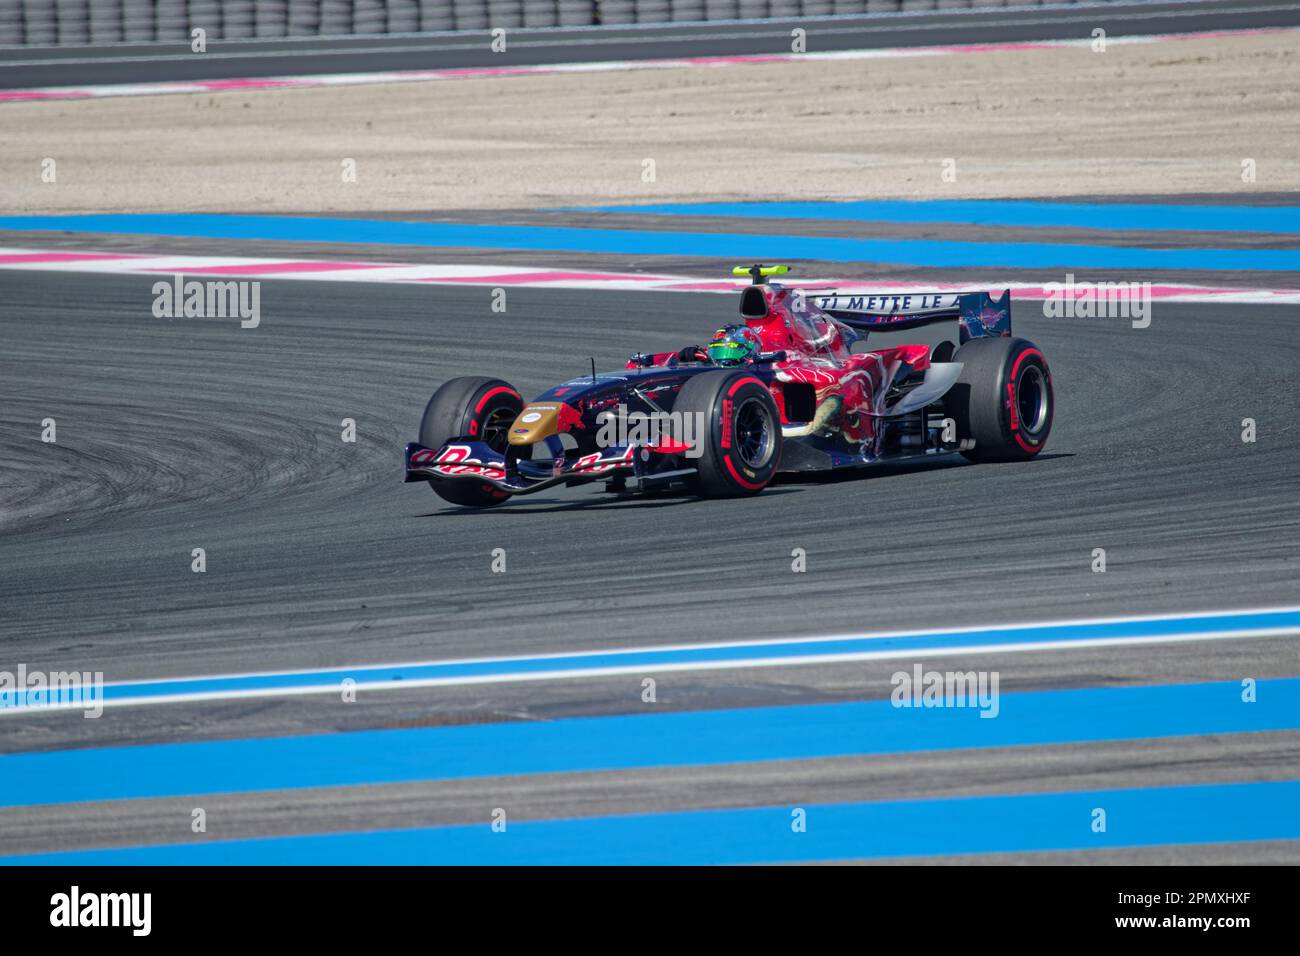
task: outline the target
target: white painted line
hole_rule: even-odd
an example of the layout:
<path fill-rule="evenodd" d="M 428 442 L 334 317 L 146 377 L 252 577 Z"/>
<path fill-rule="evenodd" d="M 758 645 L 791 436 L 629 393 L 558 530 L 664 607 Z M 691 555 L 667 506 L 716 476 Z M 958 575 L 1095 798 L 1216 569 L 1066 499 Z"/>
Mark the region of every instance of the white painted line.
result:
<path fill-rule="evenodd" d="M 104 684 L 101 701 L 104 708 L 340 693 L 344 680 L 352 680 L 355 691 L 368 692 L 489 684 L 588 679 L 620 675 L 696 671 L 718 671 L 872 661 L 1074 650 L 1090 648 L 1271 638 L 1300 635 L 1300 606 L 1254 610 L 1091 619 L 945 629 L 633 647 L 568 653 L 441 660 L 310 670 L 266 671 Z M 85 710 L 85 703 L 0 706 L 0 715 L 48 710 Z M 1014 640 L 1019 631 L 1095 632 L 1052 639 Z M 500 667 L 494 672 L 419 676 L 408 672 L 477 668 Z M 1110 627 L 1130 627 L 1134 633 L 1111 635 L 1096 633 Z M 211 685 L 203 689 L 168 691 L 168 687 L 193 683 Z M 870 645 L 889 640 L 906 642 L 905 646 L 881 648 Z M 259 680 L 269 682 L 261 687 L 219 686 Z M 993 644 L 961 640 L 991 635 Z M 946 637 L 960 640 L 930 645 L 925 640 Z M 134 696 L 118 693 L 142 689 L 153 691 Z M 857 646 L 847 651 L 832 648 L 847 643 Z M 1161 627 L 1171 622 L 1183 624 L 1184 629 Z M 618 658 L 641 657 L 621 664 Z M 748 650 L 756 652 L 748 656 L 733 653 Z M 827 645 L 828 649 L 819 653 L 816 646 Z"/>
<path fill-rule="evenodd" d="M 423 678 L 369 683 L 357 681 L 352 688 L 358 693 L 441 687 L 586 679 L 633 674 L 646 675 L 674 672 L 731 670 L 859 662 L 905 658 L 909 660 L 959 656 L 967 654 L 998 654 L 1173 643 L 1185 643 L 1216 640 L 1260 639 L 1300 634 L 1300 627 L 1248 631 L 1225 631 L 1212 634 L 1070 641 L 852 653 L 783 658 L 748 659 L 742 662 L 706 661 L 690 663 L 596 667 L 540 672 L 441 678 Z M 338 683 L 328 686 L 285 687 L 271 689 L 218 691 L 156 696 L 104 701 L 104 708 L 143 705 L 170 704 L 330 694 L 339 695 L 342 689 L 341 677 Z M 85 710 L 85 704 L 61 704 L 49 707 L 17 708 L 11 710 L 30 712 L 48 709 Z M 0 706 L 0 715 L 10 711 Z"/>

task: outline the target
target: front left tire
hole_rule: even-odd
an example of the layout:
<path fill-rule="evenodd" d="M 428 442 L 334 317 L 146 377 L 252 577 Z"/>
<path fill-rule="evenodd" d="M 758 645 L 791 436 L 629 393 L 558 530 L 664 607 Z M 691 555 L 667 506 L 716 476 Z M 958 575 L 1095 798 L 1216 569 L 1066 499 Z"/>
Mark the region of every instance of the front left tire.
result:
<path fill-rule="evenodd" d="M 524 403 L 518 391 L 502 380 L 488 377 L 466 376 L 450 380 L 437 389 L 427 404 L 420 424 L 419 443 L 435 450 L 454 438 L 463 437 L 484 443 L 503 455 L 507 452 L 509 428 L 521 411 Z M 443 499 L 456 504 L 475 507 L 488 507 L 502 503 L 510 496 L 487 483 L 458 479 L 431 479 L 429 485 Z"/>

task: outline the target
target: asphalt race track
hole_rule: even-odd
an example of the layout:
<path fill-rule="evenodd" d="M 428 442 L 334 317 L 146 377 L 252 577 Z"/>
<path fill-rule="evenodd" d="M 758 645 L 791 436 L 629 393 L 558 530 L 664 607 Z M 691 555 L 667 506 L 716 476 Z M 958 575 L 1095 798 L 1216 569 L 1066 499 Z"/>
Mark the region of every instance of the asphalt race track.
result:
<path fill-rule="evenodd" d="M 814 189 L 769 202 L 709 186 L 705 203 L 596 197 L 573 209 L 532 190 L 512 210 L 397 193 L 374 206 L 283 192 L 284 209 L 160 191 L 196 154 L 146 167 L 141 195 L 127 200 L 91 175 L 99 160 L 124 166 L 95 122 L 115 112 L 30 87 L 79 86 L 73 96 L 157 92 L 95 85 L 230 79 L 244 106 L 205 122 L 276 132 L 245 97 L 295 110 L 341 93 L 257 90 L 259 77 L 697 57 L 735 57 L 788 51 L 792 21 L 511 32 L 508 53 L 490 53 L 485 33 L 214 42 L 203 56 L 180 44 L 0 50 L 0 90 L 10 117 L 26 183 L 0 217 L 0 864 L 233 864 L 1300 863 L 1300 376 L 1300 231 L 1283 109 L 1300 7 L 1271 0 L 1207 0 L 799 20 L 814 52 L 987 43 L 961 69 L 1002 68 L 1019 41 L 1166 34 L 1145 60 L 1189 70 L 1190 104 L 1210 76 L 1244 120 L 1184 157 L 1139 109 L 1143 143 L 1110 160 L 1225 176 L 1185 187 L 1149 171 L 1133 190 L 1102 180 L 1015 197 L 909 203 L 872 195 L 833 205 Z M 434 388 L 455 375 L 496 374 L 530 397 L 559 382 L 622 366 L 629 355 L 698 345 L 737 316 L 738 295 L 690 291 L 720 287 L 737 261 L 791 262 L 794 281 L 1015 288 L 1012 327 L 1050 360 L 1057 404 L 1047 449 L 1027 464 L 972 465 L 959 458 L 831 476 L 784 477 L 752 499 L 703 501 L 680 492 L 621 498 L 594 485 L 546 490 L 487 510 L 462 509 L 403 479 L 402 453 Z M 154 317 L 154 284 L 178 274 L 242 278 L 260 291 L 260 321 Z M 1150 320 L 1048 317 L 1044 282 L 1142 281 Z M 103 676 L 97 719 L 49 705 L 23 678 L 71 672 Z M 895 687 L 924 673 L 972 678 L 971 694 L 909 707 Z M 1227 75 L 1193 50 L 1239 30 Z M 1106 82 L 1138 101 L 1144 87 L 1125 66 Z M 479 172 L 490 137 L 462 160 L 493 189 L 501 176 Z M 47 152 L 64 177 L 32 184 Z M 25 134 L 62 121 L 64 145 Z M 101 196 L 118 197 L 118 213 L 87 216 Z M 311 175 L 306 145 L 284 175 Z M 1027 136 L 1026 164 L 1052 144 Z M 708 143 L 685 145 L 724 170 Z M 100 196 L 54 193 L 81 181 Z M 172 108 L 203 105 L 173 90 Z"/>
<path fill-rule="evenodd" d="M 1058 424 L 1043 458 L 1023 465 L 947 464 L 778 487 L 756 499 L 707 504 L 675 496 L 619 501 L 591 487 L 543 492 L 488 511 L 465 511 L 400 480 L 400 445 L 414 437 L 427 395 L 445 378 L 495 370 L 528 395 L 596 366 L 617 369 L 630 353 L 692 344 L 733 315 L 735 297 L 510 290 L 506 315 L 490 312 L 490 290 L 264 282 L 261 327 L 241 330 L 237 320 L 153 319 L 148 278 L 25 275 L 5 276 L 6 429 L 30 483 L 6 489 L 5 635 L 23 635 L 32 666 L 56 665 L 67 647 L 119 626 L 155 636 L 159 645 L 101 639 L 80 652 L 81 664 L 118 679 L 235 670 L 252 660 L 268 669 L 402 659 L 436 652 L 460 656 L 597 648 L 611 641 L 676 642 L 727 623 L 737 636 L 858 630 L 869 608 L 875 625 L 941 627 L 1029 618 L 1222 609 L 1300 599 L 1295 566 L 1281 544 L 1300 532 L 1300 513 L 1290 494 L 1300 440 L 1293 414 L 1300 388 L 1290 371 L 1300 359 L 1285 309 L 1157 304 L 1148 330 L 1119 319 L 1045 319 L 1026 303 L 1014 325 L 1050 357 L 1059 395 Z M 18 441 L 17 429 L 49 416 L 59 422 L 57 445 Z M 192 547 L 208 550 L 206 577 L 188 573 Z M 506 575 L 488 574 L 491 550 L 510 551 Z M 809 551 L 809 573 L 792 575 L 789 551 Z M 341 419 L 357 419 L 358 444 L 340 442 Z M 1088 570 L 1096 546 L 1109 552 L 1105 577 Z M 1259 423 L 1254 446 L 1239 438 L 1245 416 Z"/>
<path fill-rule="evenodd" d="M 401 483 L 400 451 L 436 383 L 456 374 L 497 371 L 527 394 L 637 352 L 694 344 L 734 314 L 735 298 L 684 294 L 511 289 L 505 314 L 491 312 L 490 289 L 264 281 L 258 329 L 241 329 L 237 320 L 156 319 L 150 313 L 152 278 L 0 272 L 0 436 L 8 458 L 0 491 L 0 632 L 7 658 L 30 668 L 102 670 L 109 681 L 994 624 L 1299 605 L 1295 307 L 1156 304 L 1149 328 L 1120 319 L 1045 319 L 1035 304 L 1017 307 L 1016 332 L 1044 348 L 1053 368 L 1059 409 L 1048 450 L 1031 464 L 891 468 L 851 479 L 787 481 L 750 500 L 703 502 L 674 494 L 625 501 L 590 487 L 544 492 L 486 512 L 447 506 L 426 487 Z M 1202 731 L 1157 739 L 1108 739 L 1103 712 L 1081 742 L 214 794 L 203 805 L 219 821 L 208 839 L 466 823 L 508 805 L 515 820 L 851 801 L 903 800 L 1294 780 L 1300 753 L 1295 729 L 1235 736 Z M 23 751 L 483 724 L 509 734 L 512 727 L 560 718 L 884 700 L 899 660 L 658 673 L 658 702 L 642 701 L 642 674 L 364 692 L 354 705 L 331 694 L 113 708 L 86 722 L 77 713 L 6 714 L 0 750 Z M 1300 676 L 1293 640 L 1263 639 L 967 654 L 928 659 L 927 668 L 998 669 L 1004 696 Z M 8 854 L 186 841 L 194 801 L 179 797 L 0 807 Z M 1151 862 L 1297 861 L 1300 840 L 1096 850 L 1080 858 Z M 38 422 L 57 419 L 57 444 L 38 441 Z M 357 420 L 357 443 L 340 441 L 341 419 Z M 807 573 L 792 573 L 792 549 L 807 551 Z M 190 572 L 192 548 L 205 548 L 203 574 Z M 493 549 L 505 549 L 506 573 L 491 573 Z M 1105 548 L 1108 570 L 1093 573 L 1094 548 Z M 1257 442 L 1244 443 L 1242 421 L 1257 421 Z M 840 855 L 888 859 L 913 853 L 848 852 Z M 1021 850 L 972 857 L 1020 859 Z"/>
<path fill-rule="evenodd" d="M 1042 8 L 1020 7 L 835 17 L 588 28 L 511 29 L 505 51 L 492 51 L 486 31 L 377 37 L 339 37 L 212 41 L 206 54 L 192 54 L 188 43 L 122 44 L 96 47 L 10 48 L 0 51 L 0 89 L 187 80 L 551 64 L 570 62 L 748 55 L 789 52 L 793 27 L 807 30 L 809 50 L 829 51 L 1088 37 L 1093 29 L 1104 29 L 1108 37 L 1300 25 L 1300 7 L 1277 0 L 1179 0 L 1167 3 L 1081 3 Z"/>

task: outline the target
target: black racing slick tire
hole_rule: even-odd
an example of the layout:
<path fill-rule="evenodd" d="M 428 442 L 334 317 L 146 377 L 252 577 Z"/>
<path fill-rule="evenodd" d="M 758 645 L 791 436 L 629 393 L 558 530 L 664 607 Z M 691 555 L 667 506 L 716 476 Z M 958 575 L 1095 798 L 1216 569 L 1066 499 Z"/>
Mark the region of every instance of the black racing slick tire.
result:
<path fill-rule="evenodd" d="M 517 390 L 504 381 L 490 377 L 466 376 L 450 380 L 437 389 L 427 404 L 420 426 L 419 443 L 436 450 L 453 438 L 464 437 L 483 442 L 502 454 L 507 450 L 509 428 L 523 408 L 523 400 Z M 457 504 L 476 507 L 489 507 L 505 501 L 510 495 L 485 482 L 433 479 L 428 483 L 442 499 Z"/>
<path fill-rule="evenodd" d="M 1028 460 L 1041 452 L 1050 434 L 1054 413 L 1054 395 L 1050 369 L 1043 353 L 1028 340 L 1008 337 L 985 337 L 970 340 L 959 348 L 951 360 L 963 366 L 958 380 L 945 398 L 945 408 L 955 422 L 958 438 L 973 439 L 973 447 L 962 450 L 963 457 L 979 462 Z"/>
<path fill-rule="evenodd" d="M 691 459 L 699 472 L 687 483 L 699 496 L 712 498 L 749 496 L 759 493 L 770 483 L 779 466 L 782 444 L 781 419 L 775 402 L 765 383 L 750 371 L 707 371 L 692 377 L 683 385 L 673 406 L 673 412 L 698 413 L 703 427 L 695 430 L 698 457 Z"/>

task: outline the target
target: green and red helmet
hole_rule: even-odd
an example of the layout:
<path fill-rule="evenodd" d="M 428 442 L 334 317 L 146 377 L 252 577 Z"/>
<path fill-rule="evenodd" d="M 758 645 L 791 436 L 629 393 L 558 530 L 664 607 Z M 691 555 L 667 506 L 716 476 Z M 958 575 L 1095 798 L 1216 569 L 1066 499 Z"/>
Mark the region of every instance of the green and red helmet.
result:
<path fill-rule="evenodd" d="M 757 358 L 762 350 L 762 341 L 758 334 L 748 327 L 741 325 L 731 325 L 718 330 L 706 347 L 706 353 L 713 364 L 724 367 L 740 365 Z"/>

